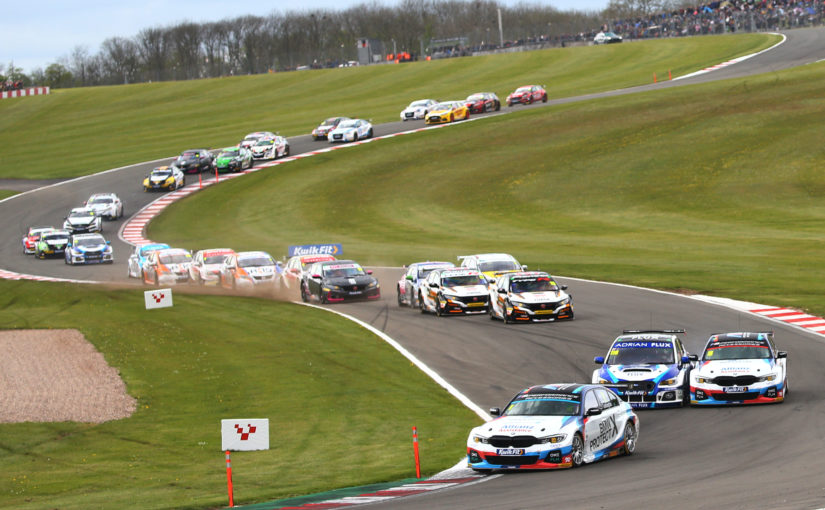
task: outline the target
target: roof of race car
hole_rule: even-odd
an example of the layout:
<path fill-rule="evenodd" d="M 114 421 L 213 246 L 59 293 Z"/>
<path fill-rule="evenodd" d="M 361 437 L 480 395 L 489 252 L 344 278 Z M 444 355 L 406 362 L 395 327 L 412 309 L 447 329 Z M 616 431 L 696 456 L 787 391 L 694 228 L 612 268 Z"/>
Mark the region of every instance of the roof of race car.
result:
<path fill-rule="evenodd" d="M 221 255 L 226 255 L 234 253 L 234 249 L 224 248 L 219 248 L 215 249 L 211 249 L 199 250 L 205 258 L 207 257 Z"/>
<path fill-rule="evenodd" d="M 191 257 L 190 251 L 180 248 L 162 248 L 163 249 L 154 250 L 159 253 L 159 256 L 171 254 L 176 254 L 185 253 Z"/>
<path fill-rule="evenodd" d="M 550 384 L 534 386 L 521 391 L 514 399 L 537 398 L 554 398 L 550 395 L 561 398 L 572 399 L 580 399 L 583 390 L 593 385 L 582 384 L 578 383 L 563 383 L 561 384 Z"/>
<path fill-rule="evenodd" d="M 71 236 L 73 241 L 75 240 L 79 240 L 91 238 L 99 238 L 103 239 L 102 235 L 98 233 L 85 233 L 83 234 L 75 234 Z"/>
<path fill-rule="evenodd" d="M 332 262 L 337 260 L 334 256 L 330 255 L 301 255 L 294 257 L 300 260 L 302 264 L 305 264 L 319 262 Z"/>
<path fill-rule="evenodd" d="M 89 200 L 94 199 L 92 198 L 108 197 L 117 198 L 116 194 L 112 192 L 104 192 L 102 193 L 95 193 L 91 195 L 90 194 Z"/>
<path fill-rule="evenodd" d="M 707 348 L 730 346 L 751 346 L 770 347 L 768 339 L 772 334 L 771 332 L 738 332 L 736 333 L 715 334 L 711 336 L 707 344 Z"/>
<path fill-rule="evenodd" d="M 155 251 L 161 249 L 166 249 L 171 247 L 167 244 L 163 243 L 154 243 L 150 244 L 147 244 L 140 246 L 139 251 L 141 255 L 148 251 Z"/>
<path fill-rule="evenodd" d="M 515 261 L 516 259 L 512 255 L 504 253 L 488 253 L 484 254 L 478 254 L 463 256 L 459 256 L 460 259 L 473 258 L 473 257 L 477 259 L 481 262 L 491 261 L 498 260 L 505 260 L 509 261 L 511 260 Z"/>
<path fill-rule="evenodd" d="M 663 344 L 667 342 L 668 346 L 672 346 L 675 336 L 671 334 L 657 333 L 637 333 L 635 334 L 623 334 L 615 339 L 613 345 L 624 344 L 622 347 L 633 347 L 635 346 L 630 344 L 641 344 L 637 347 L 663 347 L 663 345 L 640 345 L 643 344 L 649 344 L 656 343 Z"/>
<path fill-rule="evenodd" d="M 509 273 L 502 275 L 511 279 L 511 280 L 522 279 L 530 279 L 543 278 L 541 277 L 552 279 L 552 276 L 545 272 L 537 271 L 532 271 L 528 272 L 523 272 Z"/>
<path fill-rule="evenodd" d="M 170 172 L 172 168 L 171 166 L 159 166 L 161 167 L 156 167 L 152 169 L 151 173 L 156 173 L 154 172 L 163 173 Z"/>
<path fill-rule="evenodd" d="M 322 267 L 327 268 L 333 265 L 353 265 L 351 264 L 359 265 L 355 261 L 349 260 L 337 260 L 333 259 L 333 260 L 324 261 L 320 262 Z"/>
<path fill-rule="evenodd" d="M 248 251 L 244 252 L 238 252 L 237 257 L 239 260 L 251 258 L 264 257 L 272 258 L 270 254 L 266 252 L 262 251 Z"/>
<path fill-rule="evenodd" d="M 445 268 L 441 270 L 440 269 L 439 273 L 441 277 L 467 276 L 471 276 L 482 275 L 478 270 L 466 268 Z"/>
<path fill-rule="evenodd" d="M 425 262 L 417 262 L 409 265 L 408 267 L 412 267 L 414 266 L 418 268 L 439 267 L 449 268 L 454 267 L 454 264 L 450 262 L 432 261 L 427 261 Z"/>
<path fill-rule="evenodd" d="M 27 236 L 28 235 L 35 235 L 51 230 L 55 230 L 55 228 L 53 227 L 29 227 Z"/>

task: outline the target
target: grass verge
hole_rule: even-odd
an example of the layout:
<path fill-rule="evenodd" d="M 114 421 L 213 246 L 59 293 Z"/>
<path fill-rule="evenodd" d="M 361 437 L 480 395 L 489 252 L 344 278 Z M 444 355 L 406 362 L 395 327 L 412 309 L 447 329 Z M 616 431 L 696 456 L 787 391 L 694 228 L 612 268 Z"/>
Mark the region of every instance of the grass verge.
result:
<path fill-rule="evenodd" d="M 239 179 L 181 201 L 150 225 L 149 237 L 189 247 L 225 245 L 284 253 L 289 244 L 341 242 L 347 255 L 367 264 L 399 264 L 422 260 L 451 260 L 465 252 L 508 251 L 524 263 L 560 274 L 671 289 L 682 289 L 772 304 L 795 306 L 825 315 L 824 270 L 818 259 L 824 248 L 825 183 L 820 170 L 824 156 L 820 141 L 825 107 L 820 91 L 825 65 L 819 64 L 785 72 L 520 112 L 304 159 Z"/>
<path fill-rule="evenodd" d="M 226 506 L 226 481 L 220 439 L 221 418 L 270 418 L 271 451 L 237 452 L 232 456 L 236 503 L 243 504 L 415 476 L 411 456 L 411 425 L 420 429 L 423 469 L 430 474 L 455 464 L 461 456 L 467 431 L 480 420 L 382 341 L 359 326 L 328 313 L 288 303 L 249 298 L 176 294 L 173 309 L 145 311 L 141 290 L 105 290 L 97 288 L 0 280 L 0 322 L 7 328 L 77 328 L 100 350 L 126 381 L 130 394 L 139 400 L 138 411 L 130 418 L 97 425 L 74 423 L 0 424 L 0 462 L 4 467 L 0 481 L 4 508 L 201 508 Z"/>
<path fill-rule="evenodd" d="M 412 100 L 427 97 L 439 99 L 461 99 L 476 91 L 492 90 L 503 99 L 518 86 L 530 83 L 547 84 L 551 99 L 650 83 L 655 72 L 662 79 L 671 70 L 676 76 L 766 48 L 778 40 L 775 35 L 745 34 L 654 41 L 596 47 L 579 47 L 404 64 L 283 73 L 202 80 L 56 90 L 49 95 L 0 102 L 0 146 L 7 148 L 0 155 L 0 177 L 20 177 L 18 168 L 26 167 L 26 178 L 71 177 L 174 155 L 185 149 L 204 146 L 214 148 L 236 143 L 248 132 L 262 130 L 278 131 L 285 136 L 308 134 L 323 118 L 341 114 L 381 122 L 398 120 L 398 113 Z M 52 153 L 65 155 L 58 164 L 48 158 L 31 159 L 31 155 L 40 152 L 46 140 Z"/>

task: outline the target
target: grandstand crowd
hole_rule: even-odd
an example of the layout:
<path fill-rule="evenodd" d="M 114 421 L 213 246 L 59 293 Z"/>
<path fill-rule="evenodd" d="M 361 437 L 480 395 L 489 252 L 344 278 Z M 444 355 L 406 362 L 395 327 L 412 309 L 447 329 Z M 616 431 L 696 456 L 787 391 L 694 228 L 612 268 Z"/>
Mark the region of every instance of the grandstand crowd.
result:
<path fill-rule="evenodd" d="M 0 82 L 0 91 L 11 91 L 23 89 L 25 87 L 22 80 L 13 81 L 9 80 L 4 82 Z"/>

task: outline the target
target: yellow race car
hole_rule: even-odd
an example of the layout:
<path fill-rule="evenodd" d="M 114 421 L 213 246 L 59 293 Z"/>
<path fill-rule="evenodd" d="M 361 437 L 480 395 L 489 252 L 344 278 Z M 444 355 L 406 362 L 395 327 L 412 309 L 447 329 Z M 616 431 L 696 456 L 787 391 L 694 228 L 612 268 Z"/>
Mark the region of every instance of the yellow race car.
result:
<path fill-rule="evenodd" d="M 448 123 L 460 120 L 464 120 L 470 118 L 470 112 L 464 101 L 446 101 L 433 106 L 430 110 L 425 119 L 425 124 L 437 124 Z"/>
<path fill-rule="evenodd" d="M 154 190 L 162 190 L 173 191 L 185 185 L 185 177 L 182 171 L 177 166 L 161 166 L 153 169 L 146 177 L 143 181 L 143 190 L 147 192 Z"/>

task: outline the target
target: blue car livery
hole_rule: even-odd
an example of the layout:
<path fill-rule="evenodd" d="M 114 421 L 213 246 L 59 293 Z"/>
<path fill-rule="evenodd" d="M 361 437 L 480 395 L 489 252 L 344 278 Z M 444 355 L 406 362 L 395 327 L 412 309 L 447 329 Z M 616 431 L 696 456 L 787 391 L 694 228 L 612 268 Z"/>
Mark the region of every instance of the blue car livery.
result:
<path fill-rule="evenodd" d="M 684 330 L 626 331 L 611 344 L 607 357 L 598 356 L 593 360 L 601 367 L 594 371 L 592 379 L 593 384 L 600 384 L 613 390 L 620 398 L 636 408 L 681 407 L 689 400 L 689 375 L 696 357 L 689 355 L 677 335 Z"/>
<path fill-rule="evenodd" d="M 100 234 L 77 234 L 70 236 L 68 245 L 65 250 L 65 263 L 70 265 L 81 264 L 106 263 L 113 263 L 113 251 L 109 242 Z"/>

